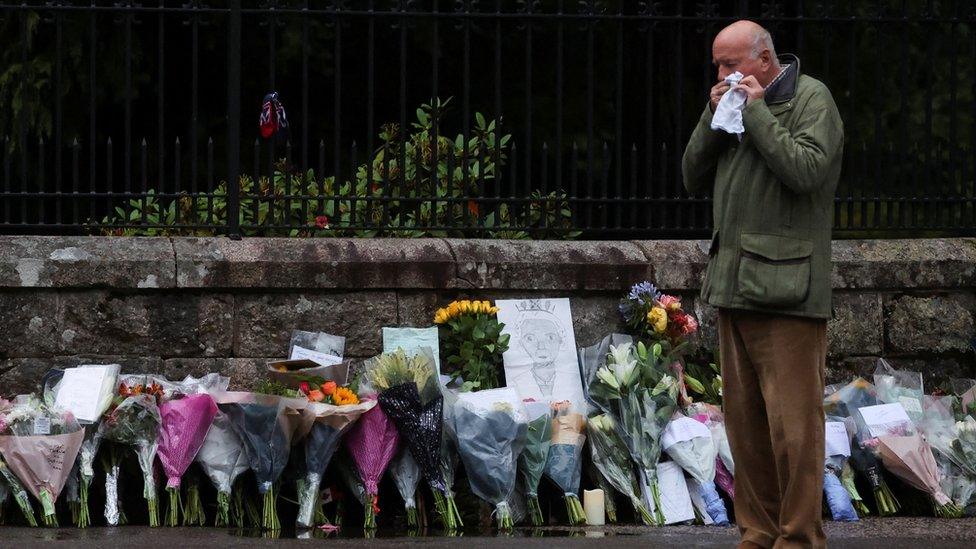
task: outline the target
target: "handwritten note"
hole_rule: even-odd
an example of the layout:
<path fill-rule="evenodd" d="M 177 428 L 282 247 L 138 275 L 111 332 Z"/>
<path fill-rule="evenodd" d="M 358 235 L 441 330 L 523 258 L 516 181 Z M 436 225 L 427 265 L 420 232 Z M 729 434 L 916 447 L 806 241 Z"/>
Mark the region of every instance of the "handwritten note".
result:
<path fill-rule="evenodd" d="M 700 437 L 706 437 L 711 438 L 711 433 L 707 426 L 693 419 L 686 417 L 680 417 L 671 421 L 667 426 L 662 436 L 662 449 L 666 450 L 675 444 Z"/>
<path fill-rule="evenodd" d="M 825 457 L 836 456 L 842 456 L 849 457 L 851 454 L 850 437 L 847 431 L 846 426 L 843 422 L 825 422 L 826 441 L 825 448 Z"/>
<path fill-rule="evenodd" d="M 441 373 L 439 358 L 439 344 L 438 331 L 437 327 L 421 328 L 405 328 L 383 327 L 383 353 L 392 352 L 399 348 L 408 354 L 417 353 L 422 347 L 429 347 L 433 353 L 436 370 Z"/>
<path fill-rule="evenodd" d="M 82 367 L 66 369 L 59 385 L 55 403 L 56 407 L 69 411 L 81 422 L 94 422 L 98 420 L 103 410 L 100 409 L 106 377 L 109 375 L 109 366 L 87 366 Z"/>
<path fill-rule="evenodd" d="M 51 431 L 51 423 L 50 418 L 46 417 L 35 417 L 34 424 L 33 435 L 49 435 Z"/>
<path fill-rule="evenodd" d="M 872 436 L 883 436 L 890 433 L 892 428 L 902 425 L 911 426 L 911 421 L 906 412 L 904 407 L 899 403 L 891 403 L 879 405 L 863 407 L 858 409 Z"/>
<path fill-rule="evenodd" d="M 918 398 L 907 396 L 898 396 L 898 402 L 902 405 L 906 412 L 921 415 L 923 412 L 922 408 L 921 403 Z"/>
<path fill-rule="evenodd" d="M 342 363 L 342 357 L 331 354 L 309 349 L 297 345 L 292 348 L 289 359 L 292 360 L 305 359 L 310 360 L 322 366 L 328 366 Z"/>

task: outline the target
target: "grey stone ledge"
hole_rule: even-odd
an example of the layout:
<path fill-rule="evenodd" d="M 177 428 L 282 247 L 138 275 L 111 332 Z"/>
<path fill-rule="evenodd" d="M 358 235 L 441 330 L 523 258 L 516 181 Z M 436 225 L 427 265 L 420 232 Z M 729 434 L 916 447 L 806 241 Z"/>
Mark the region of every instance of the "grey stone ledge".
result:
<path fill-rule="evenodd" d="M 500 240 L 247 238 L 239 241 L 222 238 L 169 238 L 1 236 L 0 241 L 0 288 L 84 288 L 99 287 L 121 289 L 185 288 L 194 289 L 484 289 L 590 291 L 619 291 L 644 278 L 672 291 L 695 291 L 700 285 L 707 261 L 707 240 L 608 241 L 504 241 Z M 838 290 L 932 290 L 976 287 L 976 238 L 950 238 L 942 239 L 860 240 L 834 241 L 832 283 Z"/>

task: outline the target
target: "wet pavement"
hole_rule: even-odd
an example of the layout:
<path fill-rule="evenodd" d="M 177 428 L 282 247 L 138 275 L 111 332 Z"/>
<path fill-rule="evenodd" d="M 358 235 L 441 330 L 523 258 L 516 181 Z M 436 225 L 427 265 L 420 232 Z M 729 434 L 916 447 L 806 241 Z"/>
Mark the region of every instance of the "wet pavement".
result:
<path fill-rule="evenodd" d="M 411 546 L 433 549 L 463 546 L 468 549 L 515 547 L 540 548 L 598 546 L 602 549 L 670 547 L 732 547 L 737 539 L 734 528 L 683 526 L 657 528 L 615 526 L 574 529 L 565 528 L 519 529 L 509 535 L 467 533 L 459 537 L 447 537 L 435 534 L 424 536 L 399 536 L 393 532 L 378 532 L 374 539 L 364 539 L 362 531 L 346 529 L 339 533 L 325 536 L 316 531 L 309 539 L 296 539 L 294 532 L 284 532 L 275 540 L 256 533 L 210 528 L 150 528 L 133 526 L 119 528 L 57 529 L 0 527 L 0 547 L 25 548 L 58 545 L 83 548 L 103 549 L 125 547 L 182 549 L 192 547 L 295 547 L 322 544 L 345 548 L 364 547 L 377 548 Z M 929 546 L 935 548 L 976 547 L 976 519 L 893 518 L 869 519 L 856 523 L 826 523 L 829 547 L 891 549 Z"/>

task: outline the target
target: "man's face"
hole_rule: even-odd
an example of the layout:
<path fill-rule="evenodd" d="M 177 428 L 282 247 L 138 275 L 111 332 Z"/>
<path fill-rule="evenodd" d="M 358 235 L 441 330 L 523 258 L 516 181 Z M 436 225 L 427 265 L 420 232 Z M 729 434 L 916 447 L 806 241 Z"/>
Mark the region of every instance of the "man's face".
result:
<path fill-rule="evenodd" d="M 521 324 L 521 344 L 526 353 L 538 362 L 549 362 L 555 360 L 562 342 L 558 327 L 554 322 L 544 319 L 528 319 Z"/>
<path fill-rule="evenodd" d="M 729 75 L 737 71 L 746 76 L 760 76 L 764 71 L 763 57 L 769 55 L 766 51 L 755 59 L 752 54 L 752 48 L 748 41 L 740 40 L 730 40 L 720 36 L 713 44 L 713 63 L 717 69 L 718 80 L 723 80 Z"/>

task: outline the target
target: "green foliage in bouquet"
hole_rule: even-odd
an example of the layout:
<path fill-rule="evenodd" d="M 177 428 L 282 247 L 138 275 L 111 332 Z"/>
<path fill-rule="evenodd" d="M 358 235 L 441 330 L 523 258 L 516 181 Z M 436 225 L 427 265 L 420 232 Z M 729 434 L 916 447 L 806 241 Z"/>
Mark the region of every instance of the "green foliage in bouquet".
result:
<path fill-rule="evenodd" d="M 488 301 L 475 301 L 463 300 L 453 302 L 435 313 L 434 322 L 440 327 L 439 339 L 443 356 L 453 372 L 464 380 L 463 390 L 479 389 L 483 390 L 496 388 L 501 386 L 498 373 L 502 363 L 502 354 L 508 350 L 510 335 L 501 333 L 505 325 L 497 320 L 497 307 L 493 307 Z"/>

